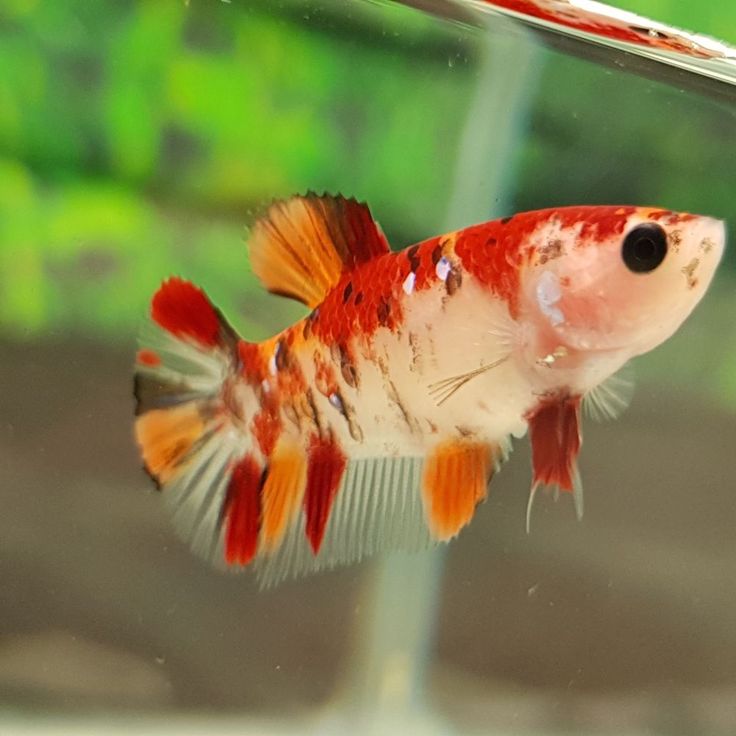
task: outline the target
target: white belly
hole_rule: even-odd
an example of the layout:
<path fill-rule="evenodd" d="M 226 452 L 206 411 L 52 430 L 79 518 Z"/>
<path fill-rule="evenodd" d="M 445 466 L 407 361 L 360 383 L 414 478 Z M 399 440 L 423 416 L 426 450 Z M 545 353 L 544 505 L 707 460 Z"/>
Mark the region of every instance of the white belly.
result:
<path fill-rule="evenodd" d="M 442 284 L 407 297 L 404 301 L 404 322 L 397 332 L 382 327 L 373 335 L 353 346 L 359 380 L 356 388 L 346 384 L 337 369 L 341 404 L 327 396 L 315 394 L 315 402 L 322 418 L 326 419 L 342 447 L 353 457 L 422 455 L 439 441 L 470 435 L 480 441 L 502 443 L 509 434 L 520 436 L 526 431 L 525 412 L 534 401 L 531 386 L 516 364 L 508 343 L 510 318 L 505 304 L 467 278 L 461 290 L 448 298 Z M 496 366 L 470 379 L 444 399 L 451 386 L 439 391 L 437 384 L 507 358 Z M 312 360 L 304 360 L 305 376 L 313 381 L 315 373 Z M 324 348 L 323 358 L 330 361 L 329 348 Z"/>

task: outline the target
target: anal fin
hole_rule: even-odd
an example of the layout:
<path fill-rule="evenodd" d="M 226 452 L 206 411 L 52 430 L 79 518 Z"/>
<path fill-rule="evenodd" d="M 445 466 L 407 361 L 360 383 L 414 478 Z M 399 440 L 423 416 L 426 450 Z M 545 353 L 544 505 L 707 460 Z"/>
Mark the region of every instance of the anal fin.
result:
<path fill-rule="evenodd" d="M 286 531 L 300 507 L 305 490 L 307 465 L 304 453 L 296 444 L 281 442 L 275 449 L 269 460 L 268 472 L 263 488 L 262 527 L 262 544 L 267 554 L 277 549 Z"/>
<path fill-rule="evenodd" d="M 484 500 L 497 453 L 491 444 L 461 440 L 453 440 L 438 445 L 428 456 L 424 470 L 423 483 L 423 493 L 428 526 L 433 537 L 439 541 L 448 541 L 457 535 L 472 519 L 477 504 Z"/>
<path fill-rule="evenodd" d="M 273 586 L 285 579 L 353 563 L 380 551 L 399 550 L 414 551 L 432 546 L 432 540 L 426 524 L 421 492 L 423 458 L 418 457 L 373 457 L 348 460 L 339 485 L 331 499 L 329 512 L 325 520 L 318 550 L 314 551 L 312 543 L 314 537 L 308 534 L 309 518 L 306 512 L 306 496 L 302 512 L 294 516 L 279 545 L 259 556 L 254 563 L 260 583 L 265 587 Z"/>

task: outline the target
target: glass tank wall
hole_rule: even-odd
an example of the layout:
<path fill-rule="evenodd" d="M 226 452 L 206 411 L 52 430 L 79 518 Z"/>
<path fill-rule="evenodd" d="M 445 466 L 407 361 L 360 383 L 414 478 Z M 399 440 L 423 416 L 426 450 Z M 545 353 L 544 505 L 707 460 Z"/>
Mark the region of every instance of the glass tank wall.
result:
<path fill-rule="evenodd" d="M 200 284 L 245 338 L 262 339 L 303 314 L 296 304 L 264 294 L 246 262 L 246 227 L 269 200 L 308 190 L 339 192 L 367 201 L 394 247 L 513 211 L 572 204 L 644 204 L 713 215 L 736 224 L 736 75 L 729 60 L 701 61 L 701 75 L 547 25 L 540 26 L 480 2 L 151 2 L 14 2 L 0 8 L 0 253 L 0 732 L 322 733 L 364 729 L 382 733 L 730 733 L 736 729 L 736 564 L 734 479 L 736 432 L 736 259 L 729 249 L 709 295 L 674 338 L 635 365 L 637 391 L 630 409 L 615 423 L 585 423 L 581 467 L 586 489 L 586 515 L 577 523 L 570 499 L 537 498 L 531 535 L 523 528 L 530 478 L 527 440 L 520 440 L 471 525 L 442 553 L 393 557 L 260 590 L 251 575 L 223 575 L 200 562 L 177 537 L 141 465 L 132 438 L 131 372 L 137 333 L 157 284 L 174 273 Z"/>

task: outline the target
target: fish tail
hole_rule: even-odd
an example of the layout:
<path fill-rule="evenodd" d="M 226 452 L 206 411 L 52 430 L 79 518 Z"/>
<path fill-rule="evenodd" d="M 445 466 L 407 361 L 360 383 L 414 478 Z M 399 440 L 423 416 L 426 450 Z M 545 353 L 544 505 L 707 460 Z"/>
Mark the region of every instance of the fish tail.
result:
<path fill-rule="evenodd" d="M 259 491 L 263 466 L 240 414 L 243 401 L 233 401 L 232 392 L 241 370 L 239 347 L 242 341 L 200 288 L 183 279 L 172 277 L 163 283 L 152 299 L 149 324 L 143 332 L 135 366 L 134 393 L 136 401 L 135 437 L 146 469 L 162 492 L 174 517 L 176 527 L 198 553 L 213 561 L 247 563 L 256 553 L 260 512 Z"/>

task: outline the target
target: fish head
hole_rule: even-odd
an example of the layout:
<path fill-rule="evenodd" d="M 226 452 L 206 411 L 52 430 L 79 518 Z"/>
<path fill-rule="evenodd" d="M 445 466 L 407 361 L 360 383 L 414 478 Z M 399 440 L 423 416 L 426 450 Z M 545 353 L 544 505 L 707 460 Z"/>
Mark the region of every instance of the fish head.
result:
<path fill-rule="evenodd" d="M 603 373 L 610 373 L 631 358 L 651 350 L 673 334 L 697 305 L 711 282 L 725 246 L 725 223 L 713 218 L 650 208 L 618 207 L 578 207 L 550 212 L 530 236 L 522 283 L 522 311 L 526 320 L 530 348 L 547 367 L 572 368 L 584 360 L 588 365 L 597 360 Z"/>

